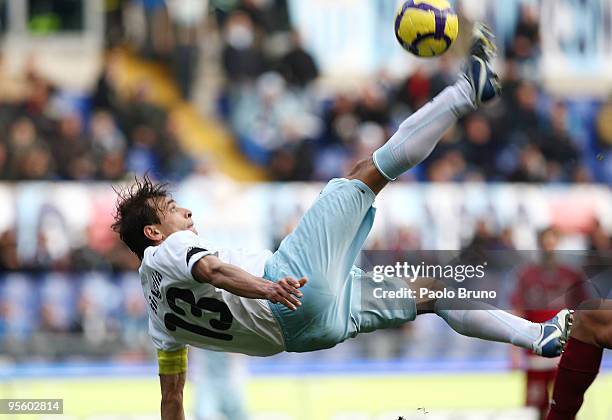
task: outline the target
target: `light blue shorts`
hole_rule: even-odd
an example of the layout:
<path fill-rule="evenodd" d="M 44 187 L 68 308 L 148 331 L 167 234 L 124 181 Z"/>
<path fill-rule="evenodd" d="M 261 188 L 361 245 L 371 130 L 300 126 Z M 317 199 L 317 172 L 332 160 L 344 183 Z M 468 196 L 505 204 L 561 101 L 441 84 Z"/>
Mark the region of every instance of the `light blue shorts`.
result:
<path fill-rule="evenodd" d="M 269 304 L 283 331 L 286 350 L 292 352 L 305 352 L 329 348 L 361 332 L 367 332 L 399 325 L 416 318 L 416 307 L 413 300 L 407 301 L 405 307 L 389 309 L 383 300 L 362 299 L 362 282 L 369 280 L 363 271 L 353 265 L 373 225 L 376 210 L 373 206 L 375 195 L 364 183 L 358 180 L 335 179 L 330 181 L 311 208 L 304 215 L 294 232 L 283 240 L 278 250 L 266 263 L 264 277 L 275 282 L 288 276 L 298 279 L 305 276 L 309 282 L 301 289 L 303 293 L 302 306 L 295 312 L 279 304 Z"/>

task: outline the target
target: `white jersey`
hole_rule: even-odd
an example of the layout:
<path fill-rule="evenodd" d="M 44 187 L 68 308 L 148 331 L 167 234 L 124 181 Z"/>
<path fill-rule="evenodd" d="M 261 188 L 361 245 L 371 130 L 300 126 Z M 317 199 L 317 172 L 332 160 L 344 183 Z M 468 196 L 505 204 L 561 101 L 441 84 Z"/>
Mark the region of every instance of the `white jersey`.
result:
<path fill-rule="evenodd" d="M 282 332 L 268 305 L 267 300 L 242 298 L 208 284 L 196 281 L 191 272 L 193 266 L 200 259 L 208 255 L 215 254 L 224 262 L 237 266 L 258 277 L 263 276 L 265 261 L 273 254 L 269 251 L 252 254 L 239 251 L 215 250 L 203 242 L 198 235 L 190 231 L 181 231 L 170 235 L 160 246 L 146 248 L 139 271 L 144 294 L 148 305 L 149 331 L 155 345 L 159 350 L 174 351 L 189 345 L 216 351 L 234 352 L 257 356 L 268 356 L 284 351 Z"/>

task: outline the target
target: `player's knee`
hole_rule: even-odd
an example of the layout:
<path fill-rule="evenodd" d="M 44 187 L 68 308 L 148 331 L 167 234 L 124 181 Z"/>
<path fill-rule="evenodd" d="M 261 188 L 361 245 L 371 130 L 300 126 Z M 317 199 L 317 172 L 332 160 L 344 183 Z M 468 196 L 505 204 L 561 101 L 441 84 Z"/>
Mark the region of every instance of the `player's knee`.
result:
<path fill-rule="evenodd" d="M 355 165 L 349 173 L 348 176 L 350 178 L 356 178 L 360 175 L 365 173 L 370 170 L 372 165 L 370 163 L 370 159 L 363 159 L 356 163 Z"/>
<path fill-rule="evenodd" d="M 361 181 L 365 184 L 376 194 L 380 192 L 388 182 L 388 181 L 378 170 L 374 164 L 372 158 L 368 158 L 360 161 L 356 164 L 347 176 L 348 179 L 356 179 Z"/>
<path fill-rule="evenodd" d="M 337 322 L 330 322 L 332 323 L 327 323 L 318 330 L 317 339 L 318 344 L 322 348 L 330 348 L 335 346 L 335 345 L 344 341 L 349 337 L 354 336 L 357 332 L 355 328 L 355 334 L 351 334 L 349 331 L 348 324 L 345 324 Z"/>

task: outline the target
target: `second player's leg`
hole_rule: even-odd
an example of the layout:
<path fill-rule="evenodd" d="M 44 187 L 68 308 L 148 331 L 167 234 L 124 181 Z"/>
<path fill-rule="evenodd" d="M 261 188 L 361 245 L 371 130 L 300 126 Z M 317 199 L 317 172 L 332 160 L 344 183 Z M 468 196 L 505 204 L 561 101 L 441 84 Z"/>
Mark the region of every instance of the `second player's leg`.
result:
<path fill-rule="evenodd" d="M 608 300 L 603 302 L 601 310 L 577 311 L 575 324 L 572 329 L 572 333 L 560 362 L 553 393 L 553 398 L 547 420 L 573 420 L 581 407 L 585 393 L 598 375 L 603 353 L 603 348 L 612 348 L 612 301 Z"/>

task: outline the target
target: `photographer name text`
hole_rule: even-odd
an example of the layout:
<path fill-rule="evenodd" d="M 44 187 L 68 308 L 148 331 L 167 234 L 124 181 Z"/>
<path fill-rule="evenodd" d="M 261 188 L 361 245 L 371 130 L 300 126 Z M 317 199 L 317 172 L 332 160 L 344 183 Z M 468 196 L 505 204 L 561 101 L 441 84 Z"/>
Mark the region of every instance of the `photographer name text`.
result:
<path fill-rule="evenodd" d="M 380 287 L 373 289 L 373 296 L 378 299 L 496 299 L 497 295 L 497 292 L 493 290 L 488 291 L 484 290 L 469 290 L 465 288 L 452 289 L 434 290 L 424 287 L 416 289 L 404 288 L 396 290 L 386 290 Z"/>

